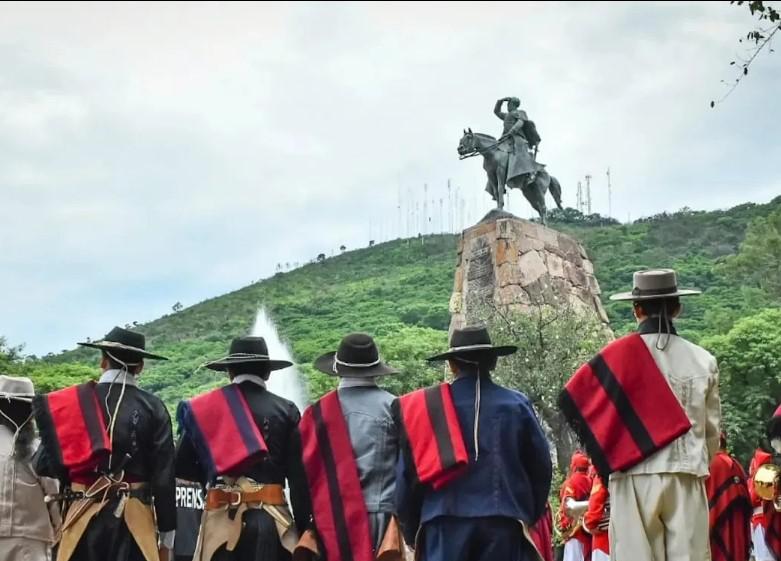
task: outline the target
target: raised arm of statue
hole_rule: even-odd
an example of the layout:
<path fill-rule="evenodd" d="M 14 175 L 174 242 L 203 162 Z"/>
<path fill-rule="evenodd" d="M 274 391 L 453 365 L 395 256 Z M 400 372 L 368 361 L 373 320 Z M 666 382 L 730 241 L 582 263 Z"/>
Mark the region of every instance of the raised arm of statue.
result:
<path fill-rule="evenodd" d="M 499 119 L 504 120 L 506 116 L 506 114 L 502 111 L 502 107 L 503 103 L 509 98 L 502 98 L 498 100 L 497 101 L 494 108 L 494 113 Z"/>

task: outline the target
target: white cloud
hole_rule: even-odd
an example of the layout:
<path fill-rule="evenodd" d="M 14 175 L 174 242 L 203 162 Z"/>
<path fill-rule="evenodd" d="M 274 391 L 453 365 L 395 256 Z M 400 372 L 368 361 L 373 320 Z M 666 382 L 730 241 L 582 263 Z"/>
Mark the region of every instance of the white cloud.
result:
<path fill-rule="evenodd" d="M 423 206 L 423 183 L 436 210 L 448 177 L 465 197 L 464 220 L 476 221 L 490 206 L 478 160 L 457 161 L 455 149 L 463 127 L 498 134 L 501 125 L 491 112 L 496 97 L 519 95 L 543 135 L 540 157 L 563 184 L 565 203 L 574 204 L 576 182 L 587 173 L 593 174 L 595 210 L 607 212 L 604 170 L 610 165 L 614 180 L 613 214 L 622 218 L 683 207 L 716 208 L 748 200 L 766 200 L 781 191 L 778 144 L 771 141 L 772 124 L 778 120 L 779 56 L 762 57 L 746 80 L 727 101 L 711 111 L 707 103 L 720 93 L 719 79 L 729 78 L 738 38 L 752 25 L 747 11 L 725 3 L 657 4 L 189 4 L 2 4 L 0 12 L 0 185 L 1 293 L 12 296 L 0 302 L 1 333 L 37 352 L 57 350 L 86 335 L 97 336 L 114 323 L 152 319 L 178 300 L 190 304 L 273 273 L 277 262 L 302 262 L 344 244 L 352 248 L 398 231 L 398 194 Z M 529 207 L 513 192 L 510 210 L 529 217 Z"/>

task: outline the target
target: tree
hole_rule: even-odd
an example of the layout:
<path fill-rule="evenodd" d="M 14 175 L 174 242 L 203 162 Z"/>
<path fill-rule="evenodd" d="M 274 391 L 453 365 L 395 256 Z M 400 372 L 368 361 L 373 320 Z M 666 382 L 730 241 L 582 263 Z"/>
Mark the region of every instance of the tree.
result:
<path fill-rule="evenodd" d="M 752 16 L 757 16 L 757 26 L 746 34 L 745 39 L 748 44 L 754 43 L 749 49 L 747 58 L 730 61 L 730 66 L 737 66 L 739 73 L 723 96 L 717 101 L 710 101 L 711 108 L 725 99 L 732 93 L 748 73 L 749 68 L 761 51 L 768 47 L 770 53 L 775 52 L 769 46 L 773 37 L 781 28 L 781 13 L 767 1 L 761 0 L 731 0 L 731 3 L 740 6 L 746 5 Z M 743 43 L 744 38 L 740 38 L 738 43 Z"/>
<path fill-rule="evenodd" d="M 577 444 L 574 433 L 570 430 L 558 407 L 558 396 L 564 385 L 579 366 L 594 356 L 610 338 L 610 334 L 595 314 L 582 311 L 566 304 L 556 307 L 545 305 L 533 305 L 527 312 L 506 310 L 489 303 L 478 314 L 491 331 L 493 339 L 499 344 L 512 344 L 518 346 L 518 351 L 514 354 L 499 360 L 495 376 L 497 380 L 526 394 L 539 414 L 554 444 L 558 466 L 565 469 Z"/>
<path fill-rule="evenodd" d="M 6 339 L 0 335 L 0 374 L 8 374 L 12 375 L 18 370 L 18 363 L 21 359 L 22 346 L 13 347 L 8 345 Z"/>
<path fill-rule="evenodd" d="M 181 303 L 177 301 L 172 307 L 172 311 L 175 313 L 177 313 L 183 309 L 183 307 Z"/>
<path fill-rule="evenodd" d="M 324 263 L 326 256 L 324 253 L 320 253 L 317 257 L 317 263 Z"/>
<path fill-rule="evenodd" d="M 345 245 L 341 245 L 339 249 L 340 249 L 341 253 L 342 252 L 346 251 L 346 247 Z"/>
<path fill-rule="evenodd" d="M 774 409 L 781 394 L 781 309 L 764 310 L 738 321 L 727 334 L 709 337 L 702 344 L 716 356 L 720 370 L 720 394 L 722 405 L 722 424 L 728 433 L 734 452 L 745 461 L 750 457 L 759 440 L 764 437 L 764 428 Z"/>
<path fill-rule="evenodd" d="M 762 289 L 772 298 L 781 301 L 781 208 L 764 218 L 759 217 L 752 221 L 747 230 L 745 238 L 737 255 L 730 258 L 726 261 L 725 268 L 726 272 L 736 275 L 745 283 L 752 284 Z"/>

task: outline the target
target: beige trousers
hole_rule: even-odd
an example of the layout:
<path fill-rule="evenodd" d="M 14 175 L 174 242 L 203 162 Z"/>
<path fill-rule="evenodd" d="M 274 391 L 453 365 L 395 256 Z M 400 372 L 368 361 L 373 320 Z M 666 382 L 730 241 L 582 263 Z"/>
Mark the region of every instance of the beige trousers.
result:
<path fill-rule="evenodd" d="M 0 537 L 0 561 L 49 561 L 51 558 L 51 545 L 45 542 L 26 538 L 10 537 Z"/>
<path fill-rule="evenodd" d="M 642 474 L 610 478 L 609 488 L 611 500 L 611 511 L 609 532 L 611 561 L 710 561 L 708 504 L 702 478 L 686 474 Z"/>

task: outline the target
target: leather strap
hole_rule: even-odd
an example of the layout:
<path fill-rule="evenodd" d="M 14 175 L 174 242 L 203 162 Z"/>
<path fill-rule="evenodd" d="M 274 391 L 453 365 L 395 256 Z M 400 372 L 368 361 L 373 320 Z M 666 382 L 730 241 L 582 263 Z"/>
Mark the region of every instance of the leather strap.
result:
<path fill-rule="evenodd" d="M 238 488 L 212 488 L 207 491 L 205 505 L 205 510 L 215 510 L 227 506 L 236 507 L 245 503 L 263 503 L 271 505 L 285 505 L 286 501 L 283 486 L 275 484 L 267 484 L 259 486 L 256 490 L 242 490 Z"/>

